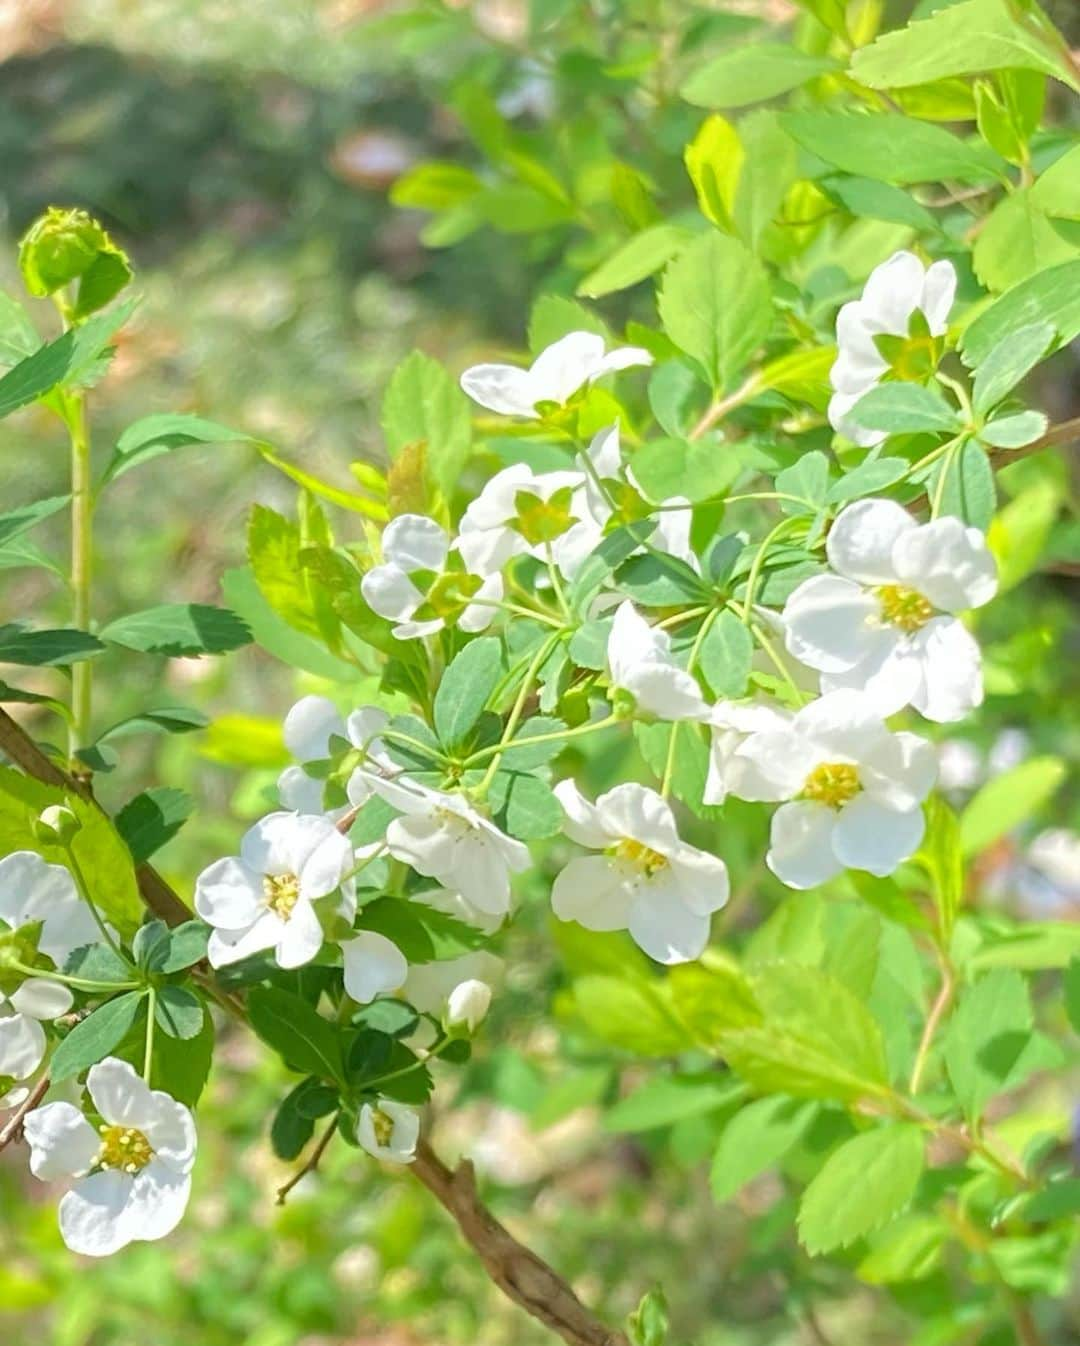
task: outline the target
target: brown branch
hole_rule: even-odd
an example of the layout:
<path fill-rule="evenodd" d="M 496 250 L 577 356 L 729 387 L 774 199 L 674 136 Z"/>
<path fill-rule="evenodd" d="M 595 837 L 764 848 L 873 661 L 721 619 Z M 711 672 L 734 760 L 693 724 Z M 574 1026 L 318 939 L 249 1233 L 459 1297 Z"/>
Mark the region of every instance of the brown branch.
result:
<path fill-rule="evenodd" d="M 305 1176 L 316 1171 L 325 1152 L 337 1131 L 339 1114 L 335 1113 L 328 1126 L 314 1148 L 307 1161 L 289 1180 L 278 1189 L 276 1196 L 276 1205 L 284 1205 L 289 1194 Z"/>
<path fill-rule="evenodd" d="M 16 1109 L 0 1131 L 0 1151 L 21 1138 L 24 1118 L 37 1107 L 48 1090 L 50 1083 L 49 1077 L 45 1075 L 37 1083 L 26 1099 Z"/>
<path fill-rule="evenodd" d="M 88 800 L 105 813 L 91 793 L 88 782 L 61 769 L 46 755 L 30 736 L 4 709 L 0 707 L 0 750 L 29 776 L 47 785 L 64 790 Z M 176 926 L 191 919 L 192 913 L 168 883 L 149 865 L 144 863 L 136 867 L 136 879 L 141 896 L 147 907 L 170 926 Z"/>
<path fill-rule="evenodd" d="M 472 1164 L 465 1160 L 453 1171 L 442 1162 L 425 1142 L 419 1143 L 411 1171 L 454 1218 L 462 1234 L 480 1258 L 492 1280 L 504 1294 L 572 1346 L 630 1346 L 623 1332 L 607 1327 L 584 1307 L 570 1287 L 548 1264 L 514 1238 L 493 1216 L 478 1196 Z"/>

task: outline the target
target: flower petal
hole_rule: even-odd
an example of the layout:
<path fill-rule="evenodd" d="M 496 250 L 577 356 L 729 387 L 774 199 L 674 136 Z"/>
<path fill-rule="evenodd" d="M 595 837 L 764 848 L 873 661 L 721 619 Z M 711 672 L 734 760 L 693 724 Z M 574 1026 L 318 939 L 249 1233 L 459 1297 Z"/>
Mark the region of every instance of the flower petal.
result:
<path fill-rule="evenodd" d="M 324 941 L 324 934 L 317 915 L 309 901 L 299 900 L 293 909 L 287 921 L 283 922 L 275 950 L 275 958 L 280 967 L 288 969 L 303 966 L 312 960 L 319 952 Z"/>
<path fill-rule="evenodd" d="M 407 574 L 417 570 L 428 571 L 441 571 L 449 549 L 449 538 L 444 529 L 433 520 L 423 515 L 407 513 L 396 516 L 387 526 L 382 533 L 382 549 L 385 560 Z"/>
<path fill-rule="evenodd" d="M 110 1124 L 137 1128 L 144 1131 L 153 1124 L 156 1114 L 154 1095 L 130 1063 L 114 1057 L 109 1057 L 89 1068 L 86 1080 L 87 1088 L 95 1107 L 105 1121 Z"/>
<path fill-rule="evenodd" d="M 596 802 L 596 811 L 609 834 L 615 837 L 634 839 L 664 855 L 680 847 L 680 843 L 677 827 L 671 807 L 665 799 L 654 790 L 636 783 L 623 783 L 599 796 Z"/>
<path fill-rule="evenodd" d="M 696 960 L 707 946 L 711 922 L 708 915 L 693 911 L 678 899 L 678 886 L 670 875 L 665 881 L 657 881 L 660 876 L 638 887 L 632 904 L 628 926 L 629 932 L 637 945 L 650 957 L 663 964 L 670 965 Z"/>
<path fill-rule="evenodd" d="M 59 1225 L 63 1240 L 71 1251 L 93 1257 L 106 1256 L 127 1245 L 135 1236 L 127 1218 L 127 1206 L 133 1187 L 132 1176 L 117 1169 L 106 1169 L 82 1178 L 75 1187 L 64 1195 L 59 1204 Z"/>
<path fill-rule="evenodd" d="M 866 429 L 857 422 L 852 414 L 855 407 L 869 389 L 865 387 L 853 393 L 836 392 L 830 399 L 827 409 L 828 420 L 836 432 L 860 447 L 873 447 L 883 442 L 888 437 L 886 432 Z"/>
<path fill-rule="evenodd" d="M 533 384 L 528 371 L 513 366 L 492 363 L 472 366 L 461 375 L 460 386 L 471 399 L 487 409 L 502 415 L 519 416 L 530 419 L 537 419 L 533 391 Z"/>
<path fill-rule="evenodd" d="M 73 1003 L 73 995 L 66 986 L 39 978 L 29 978 L 10 996 L 10 1003 L 17 1013 L 32 1019 L 43 1021 L 55 1020 L 69 1011 Z"/>
<path fill-rule="evenodd" d="M 196 879 L 195 908 L 198 915 L 209 924 L 228 930 L 244 930 L 250 927 L 266 909 L 262 873 L 257 872 L 235 857 L 228 857 L 210 864 Z"/>
<path fill-rule="evenodd" d="M 925 272 L 922 263 L 912 252 L 898 251 L 884 263 L 874 269 L 865 284 L 861 301 L 869 322 L 873 324 L 874 330 L 899 335 L 907 335 L 910 316 L 922 300 Z"/>
<path fill-rule="evenodd" d="M 830 565 L 838 573 L 863 584 L 874 585 L 894 583 L 898 575 L 892 559 L 894 548 L 900 536 L 918 531 L 918 525 L 909 513 L 896 503 L 885 499 L 864 499 L 849 505 L 841 511 L 828 533 L 826 548 Z"/>
<path fill-rule="evenodd" d="M 100 1137 L 78 1108 L 67 1102 L 50 1102 L 30 1112 L 24 1120 L 23 1131 L 31 1150 L 29 1165 L 32 1173 L 42 1181 L 54 1181 L 87 1173 L 97 1160 L 101 1145 Z"/>
<path fill-rule="evenodd" d="M 344 718 L 328 698 L 311 695 L 303 698 L 294 704 L 286 715 L 283 725 L 283 740 L 290 754 L 300 762 L 307 762 L 326 759 L 330 754 L 329 743 L 331 735 L 345 736 Z"/>
<path fill-rule="evenodd" d="M 210 965 L 215 968 L 225 967 L 276 946 L 280 938 L 283 923 L 273 911 L 265 910 L 249 927 L 238 930 L 214 929 L 208 942 L 207 955 Z"/>
<path fill-rule="evenodd" d="M 604 356 L 604 339 L 595 333 L 575 330 L 543 350 L 532 365 L 529 374 L 535 401 L 552 401 L 562 405 L 584 384 L 600 372 Z"/>
<path fill-rule="evenodd" d="M 173 1172 L 179 1175 L 190 1172 L 194 1164 L 197 1145 L 197 1138 L 193 1114 L 188 1108 L 163 1090 L 153 1090 L 154 1115 L 144 1128 L 144 1132 L 156 1155 L 170 1167 Z"/>
<path fill-rule="evenodd" d="M 409 619 L 423 601 L 423 594 L 403 571 L 394 565 L 380 565 L 370 570 L 361 578 L 361 591 L 364 599 L 374 612 L 388 620 L 401 621 Z"/>
<path fill-rule="evenodd" d="M 917 634 L 916 647 L 921 656 L 923 683 L 911 702 L 926 718 L 939 722 L 949 722 L 963 718 L 983 702 L 983 684 L 980 649 L 976 641 L 959 620 L 944 617 L 932 620 Z"/>
<path fill-rule="evenodd" d="M 633 897 L 633 888 L 624 869 L 602 856 L 586 856 L 572 859 L 555 879 L 551 891 L 552 910 L 559 920 L 575 921 L 586 929 L 596 931 L 613 931 L 627 928 Z"/>
<path fill-rule="evenodd" d="M 832 575 L 816 575 L 805 581 L 790 595 L 784 608 L 785 642 L 789 653 L 804 664 L 828 674 L 848 671 L 865 660 L 880 644 L 881 629 L 872 623 L 879 609 L 876 600 L 852 580 Z"/>
<path fill-rule="evenodd" d="M 917 735 L 905 732 L 885 735 L 863 758 L 860 764 L 860 780 L 871 797 L 890 808 L 906 810 L 918 807 L 933 787 L 938 772 L 938 756 L 933 744 Z"/>
<path fill-rule="evenodd" d="M 0 1017 L 0 1076 L 8 1076 L 17 1080 L 26 1079 L 34 1073 L 44 1057 L 47 1043 L 45 1033 L 37 1019 L 18 1013 Z"/>
<path fill-rule="evenodd" d="M 965 526 L 960 519 L 948 515 L 916 528 L 898 540 L 894 555 L 897 576 L 926 597 L 938 610 L 953 613 L 981 606 L 990 600 L 997 591 L 997 568 L 983 535 L 979 530 Z"/>
<path fill-rule="evenodd" d="M 889 716 L 908 704 L 914 704 L 924 683 L 923 660 L 912 640 L 900 635 L 891 628 L 881 628 L 877 643 L 862 661 L 847 671 L 821 674 L 821 692 L 825 694 L 848 690 L 860 693 L 882 717 Z"/>
<path fill-rule="evenodd" d="M 730 894 L 728 870 L 722 859 L 708 852 L 681 842 L 675 853 L 669 857 L 669 867 L 684 905 L 692 912 L 707 916 L 726 905 Z"/>
<path fill-rule="evenodd" d="M 868 793 L 862 792 L 841 810 L 833 832 L 833 847 L 836 857 L 844 866 L 868 871 L 882 877 L 890 874 L 917 850 L 923 836 L 925 824 L 922 812 L 917 806 L 906 811 L 891 809 Z"/>
<path fill-rule="evenodd" d="M 191 1175 L 178 1173 L 168 1165 L 155 1159 L 135 1175 L 124 1218 L 129 1240 L 153 1241 L 165 1237 L 174 1230 L 182 1218 L 187 1206 L 191 1189 Z"/>
<path fill-rule="evenodd" d="M 836 815 L 827 806 L 811 801 L 798 801 L 783 804 L 772 817 L 770 847 L 766 857 L 767 866 L 787 886 L 797 889 L 813 888 L 841 872 L 843 865 L 835 856 L 832 844 Z"/>
<path fill-rule="evenodd" d="M 279 800 L 286 809 L 296 813 L 317 815 L 323 813 L 323 803 L 326 781 L 309 775 L 301 766 L 295 765 L 285 768 L 278 777 L 277 786 Z"/>
<path fill-rule="evenodd" d="M 359 1003 L 365 1004 L 375 999 L 379 994 L 398 990 L 405 982 L 409 970 L 407 960 L 395 943 L 376 931 L 363 931 L 354 938 L 341 943 L 344 966 L 344 982 L 346 993 Z"/>
<path fill-rule="evenodd" d="M 592 804 L 580 793 L 575 782 L 569 778 L 556 783 L 554 791 L 566 817 L 563 829 L 566 836 L 580 845 L 595 849 L 602 849 L 618 838 L 618 834 L 610 829 L 596 805 Z"/>
<path fill-rule="evenodd" d="M 925 274 L 920 306 L 927 320 L 931 333 L 936 336 L 945 334 L 948 316 L 954 302 L 957 285 L 957 274 L 952 262 L 941 260 L 930 265 Z"/>

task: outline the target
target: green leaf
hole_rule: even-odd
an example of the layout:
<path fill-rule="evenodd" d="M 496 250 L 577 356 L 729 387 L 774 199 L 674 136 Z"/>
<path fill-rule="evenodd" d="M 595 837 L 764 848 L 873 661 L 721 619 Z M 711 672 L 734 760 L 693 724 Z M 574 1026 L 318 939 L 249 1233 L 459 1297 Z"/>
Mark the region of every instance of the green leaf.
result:
<path fill-rule="evenodd" d="M 938 500 L 938 514 L 954 516 L 985 532 L 993 517 L 996 506 L 996 486 L 993 471 L 987 454 L 978 440 L 970 439 L 964 442 L 955 453 L 948 454 L 941 460 L 928 485 L 931 498 Z M 942 475 L 945 482 L 938 488 Z"/>
<path fill-rule="evenodd" d="M 71 497 L 66 495 L 47 498 L 13 510 L 0 514 L 0 546 L 47 519 L 69 504 Z"/>
<path fill-rule="evenodd" d="M 163 974 L 169 974 L 183 970 L 202 960 L 205 956 L 211 928 L 200 920 L 190 920 L 170 930 L 168 950 L 160 969 Z"/>
<path fill-rule="evenodd" d="M 0 380 L 0 419 L 45 395 L 58 385 L 72 381 L 85 372 L 99 359 L 114 334 L 129 318 L 137 302 L 130 300 L 105 313 L 100 314 L 43 346 L 9 370 Z"/>
<path fill-rule="evenodd" d="M 924 1136 L 916 1125 L 892 1122 L 856 1136 L 835 1149 L 803 1195 L 798 1214 L 799 1239 L 812 1256 L 842 1248 L 886 1225 L 909 1205 L 924 1168 Z"/>
<path fill-rule="evenodd" d="M 955 431 L 959 426 L 958 412 L 935 390 L 915 383 L 903 382 L 886 382 L 878 385 L 865 394 L 855 405 L 851 414 L 858 424 L 868 429 L 897 433 L 940 432 Z"/>
<path fill-rule="evenodd" d="M 693 236 L 687 228 L 669 223 L 663 223 L 649 227 L 622 244 L 603 262 L 589 273 L 578 285 L 577 294 L 587 297 L 595 298 L 629 288 L 657 272 L 684 248 Z"/>
<path fill-rule="evenodd" d="M 648 1081 L 615 1104 L 606 1114 L 603 1121 L 604 1129 L 612 1133 L 637 1133 L 671 1125 L 686 1118 L 709 1114 L 736 1106 L 744 1098 L 745 1090 L 741 1084 L 710 1073 L 663 1075 Z"/>
<path fill-rule="evenodd" d="M 782 114 L 781 124 L 800 145 L 826 162 L 857 176 L 902 185 L 947 179 L 976 184 L 1000 181 L 1007 176 L 1004 161 L 980 142 L 963 140 L 936 125 L 889 113 L 854 113 L 837 110 L 810 109 Z"/>
<path fill-rule="evenodd" d="M 1051 165 L 1032 185 L 1013 192 L 998 203 L 979 232 L 972 255 L 973 267 L 980 280 L 989 289 L 1002 290 L 1059 263 L 1067 263 L 1076 253 L 1075 241 L 1065 237 L 1059 227 L 1061 221 L 1075 220 L 1080 214 L 1080 150 L 1078 146 Z"/>
<path fill-rule="evenodd" d="M 859 82 L 874 88 L 892 89 L 919 85 L 949 78 L 998 70 L 1028 69 L 1043 72 L 1080 90 L 1067 58 L 1064 44 L 1054 31 L 1022 17 L 1023 7 L 1009 4 L 1007 0 L 969 0 L 940 7 L 930 17 L 878 37 L 875 42 L 853 53 L 850 72 Z"/>
<path fill-rule="evenodd" d="M 193 444 L 220 444 L 250 440 L 249 435 L 212 421 L 185 414 L 164 413 L 145 417 L 128 427 L 119 438 L 101 481 L 102 486 L 114 480 L 132 468 L 175 449 Z"/>
<path fill-rule="evenodd" d="M 500 680 L 503 672 L 503 658 L 501 642 L 497 637 L 489 636 L 475 639 L 461 651 L 444 672 L 434 699 L 433 717 L 435 730 L 443 747 L 451 751 L 461 746 L 475 726 Z"/>
<path fill-rule="evenodd" d="M 634 476 L 642 491 L 653 501 L 667 501 L 677 495 L 693 503 L 720 496 L 729 488 L 742 469 L 734 455 L 718 452 L 715 443 L 704 441 L 688 441 L 679 437 L 649 440 L 634 452 L 632 462 Z"/>
<path fill-rule="evenodd" d="M 665 330 L 677 346 L 700 363 L 717 392 L 730 386 L 767 336 L 772 320 L 772 298 L 767 274 L 748 248 L 738 240 L 715 232 L 697 238 L 665 271 L 658 299 L 659 311 Z"/>
<path fill-rule="evenodd" d="M 985 974 L 962 994 L 949 1024 L 944 1043 L 944 1058 L 952 1086 L 968 1120 L 976 1121 L 991 1098 L 1008 1087 L 1031 1040 L 1033 1017 L 1027 985 L 1020 973 L 1013 969 L 996 969 Z"/>
<path fill-rule="evenodd" d="M 695 1042 L 715 1054 L 719 1053 L 722 1034 L 730 1030 L 761 1023 L 761 1014 L 746 977 L 735 963 L 718 963 L 716 954 L 709 952 L 710 964 L 692 963 L 677 965 L 668 970 L 667 986 L 676 1014 L 689 1031 Z"/>
<path fill-rule="evenodd" d="M 693 72 L 678 90 L 686 101 L 698 106 L 717 109 L 736 108 L 769 99 L 798 87 L 819 75 L 837 70 L 840 64 L 829 57 L 813 55 L 786 44 L 757 41 L 729 50 L 707 61 Z"/>
<path fill-rule="evenodd" d="M 201 1028 L 195 1036 L 185 1039 L 172 1037 L 165 1033 L 159 1033 L 155 1038 L 153 1063 L 150 1082 L 152 1088 L 165 1090 L 180 1102 L 192 1108 L 197 1104 L 207 1082 L 213 1056 L 214 1038 L 213 1020 L 209 1014 L 204 1014 Z M 141 1066 L 141 1042 L 134 1053 L 136 1066 Z"/>
<path fill-rule="evenodd" d="M 1066 778 L 1067 770 L 1063 759 L 1053 756 L 1031 758 L 993 778 L 980 788 L 964 809 L 960 821 L 960 847 L 964 856 L 973 856 L 983 851 L 999 838 L 1017 827 L 1039 811 L 1056 792 Z"/>
<path fill-rule="evenodd" d="M 847 211 L 858 219 L 869 218 L 908 226 L 922 232 L 939 232 L 938 222 L 928 210 L 913 199 L 910 193 L 886 183 L 863 177 L 838 177 L 821 179 L 817 185 L 831 198 L 839 202 Z"/>
<path fill-rule="evenodd" d="M 1055 330 L 1050 323 L 1040 322 L 1015 329 L 992 348 L 980 363 L 975 373 L 973 392 L 973 406 L 977 412 L 985 414 L 1014 389 L 1045 355 L 1055 338 Z"/>
<path fill-rule="evenodd" d="M 488 796 L 494 820 L 503 831 L 520 840 L 533 840 L 553 836 L 562 830 L 564 819 L 563 812 L 550 786 L 538 777 L 521 772 L 499 770 L 492 780 Z"/>
<path fill-rule="evenodd" d="M 561 294 L 542 293 L 535 300 L 530 313 L 528 327 L 528 341 L 530 353 L 534 359 L 549 346 L 574 331 L 587 331 L 603 337 L 610 344 L 611 334 L 602 317 L 587 307 Z"/>
<path fill-rule="evenodd" d="M 709 765 L 709 746 L 700 726 L 684 721 L 673 724 L 659 721 L 651 724 L 635 723 L 634 736 L 643 757 L 658 781 L 663 777 L 668 759 L 672 734 L 677 736 L 673 773 L 670 783 L 672 794 L 700 817 L 717 818 L 717 811 L 702 803 Z"/>
<path fill-rule="evenodd" d="M 250 567 L 244 566 L 226 571 L 222 578 L 222 593 L 231 608 L 246 623 L 259 647 L 288 665 L 332 681 L 350 683 L 356 679 L 356 666 L 329 652 L 324 645 L 294 629 L 276 613 L 261 592 Z"/>
<path fill-rule="evenodd" d="M 283 1100 L 275 1113 L 271 1123 L 270 1134 L 271 1145 L 275 1155 L 282 1160 L 290 1161 L 297 1158 L 314 1134 L 314 1120 L 301 1111 L 301 1102 L 310 1092 L 321 1087 L 318 1080 L 309 1079 L 301 1081 Z"/>
<path fill-rule="evenodd" d="M 866 461 L 848 472 L 828 490 L 826 501 L 831 504 L 841 504 L 853 499 L 876 494 L 905 476 L 910 466 L 907 460 L 899 457 L 883 457 Z"/>
<path fill-rule="evenodd" d="M 146 972 L 156 972 L 160 970 L 167 954 L 168 946 L 168 928 L 163 920 L 153 919 L 143 924 L 136 933 L 132 942 L 132 953 L 139 968 Z"/>
<path fill-rule="evenodd" d="M 817 1113 L 817 1104 L 777 1095 L 753 1101 L 739 1111 L 725 1126 L 713 1158 L 710 1179 L 713 1196 L 719 1203 L 731 1199 L 748 1183 L 778 1163 L 801 1138 Z"/>
<path fill-rule="evenodd" d="M 667 1303 L 662 1289 L 658 1288 L 644 1295 L 634 1313 L 630 1315 L 627 1321 L 627 1327 L 633 1346 L 664 1346 L 668 1340 L 669 1320 Z"/>
<path fill-rule="evenodd" d="M 165 1034 L 173 1038 L 187 1040 L 196 1037 L 202 1028 L 205 1011 L 202 1001 L 191 991 L 184 987 L 173 985 L 165 985 L 158 990 L 155 1006 L 155 1021 Z"/>
<path fill-rule="evenodd" d="M 1003 593 L 1013 588 L 1036 569 L 1062 504 L 1062 492 L 1059 484 L 1041 478 L 1022 491 L 999 511 L 991 525 L 987 540 L 998 566 L 998 592 Z"/>
<path fill-rule="evenodd" d="M 440 363 L 419 351 L 413 351 L 397 368 L 392 376 L 382 403 L 381 423 L 392 460 L 409 447 L 423 445 L 425 452 L 425 463 L 432 480 L 447 499 L 453 494 L 471 450 L 471 413 L 468 399 Z"/>
<path fill-rule="evenodd" d="M 1068 965 L 1064 974 L 1063 982 L 1065 1006 L 1069 1022 L 1075 1032 L 1080 1034 L 1080 958 L 1073 958 Z"/>
<path fill-rule="evenodd" d="M 82 946 L 72 951 L 62 969 L 67 973 L 89 980 L 113 983 L 129 983 L 133 980 L 131 967 L 113 951 L 111 947 L 103 943 Z"/>
<path fill-rule="evenodd" d="M 128 992 L 108 1001 L 75 1026 L 56 1048 L 50 1063 L 50 1077 L 55 1085 L 74 1076 L 108 1056 L 124 1037 L 133 1024 L 145 994 L 142 990 Z"/>
<path fill-rule="evenodd" d="M 578 1015 L 593 1035 L 612 1046 L 644 1056 L 665 1056 L 677 1054 L 688 1046 L 687 1036 L 666 1002 L 659 983 L 632 983 L 615 976 L 590 975 L 576 980 L 573 985 L 573 1000 Z"/>
<path fill-rule="evenodd" d="M 102 642 L 91 634 L 71 628 L 29 630 L 17 623 L 0 626 L 0 662 L 30 666 L 63 666 L 89 658 L 101 653 L 105 648 Z"/>
<path fill-rule="evenodd" d="M 130 799 L 115 816 L 115 825 L 136 863 L 144 862 L 177 833 L 194 810 L 194 800 L 184 791 L 169 787 L 154 787 Z"/>
<path fill-rule="evenodd" d="M 0 364 L 9 366 L 34 353 L 42 343 L 39 334 L 22 306 L 5 292 L 0 291 Z"/>
<path fill-rule="evenodd" d="M 936 793 L 931 795 L 925 807 L 926 817 L 926 829 L 922 846 L 915 859 L 926 871 L 931 881 L 931 888 L 943 944 L 948 945 L 963 898 L 964 886 L 963 862 L 957 817 L 949 805 Z"/>
<path fill-rule="evenodd" d="M 731 610 L 725 608 L 712 623 L 698 651 L 699 666 L 715 698 L 737 698 L 744 695 L 749 677 L 753 655 L 753 641 L 748 628 Z"/>
<path fill-rule="evenodd" d="M 1056 348 L 1072 341 L 1080 332 L 1080 259 L 1049 268 L 1013 286 L 980 313 L 962 335 L 960 348 L 968 366 L 977 366 L 987 359 L 991 350 L 1014 332 L 1028 325 L 1045 322 L 1053 326 L 1057 334 Z"/>
<path fill-rule="evenodd" d="M 979 434 L 980 441 L 993 447 L 1005 449 L 1023 447 L 1032 443 L 1046 433 L 1048 426 L 1048 419 L 1043 413 L 1029 410 L 995 419 L 983 427 Z"/>
<path fill-rule="evenodd" d="M 223 653 L 240 647 L 250 642 L 253 636 L 246 624 L 229 609 L 199 604 L 164 604 L 133 613 L 109 623 L 101 632 L 101 639 L 133 650 L 179 656 Z"/>
<path fill-rule="evenodd" d="M 249 1019 L 257 1035 L 280 1055 L 290 1069 L 345 1084 L 340 1040 L 334 1026 L 320 1015 L 306 1000 L 281 988 L 261 987 L 252 988 L 247 1000 Z"/>
<path fill-rule="evenodd" d="M 861 1280 L 872 1285 L 883 1285 L 921 1280 L 928 1276 L 940 1262 L 942 1246 L 948 1238 L 949 1228 L 940 1217 L 915 1211 L 903 1216 L 870 1239 L 870 1250 L 857 1266 L 856 1273 Z"/>
<path fill-rule="evenodd" d="M 412 902 L 393 897 L 381 897 L 362 906 L 356 922 L 361 929 L 378 931 L 397 945 L 410 963 L 425 963 L 455 957 L 485 945 L 488 939 L 482 932 L 450 916 L 428 907 L 418 900 Z"/>

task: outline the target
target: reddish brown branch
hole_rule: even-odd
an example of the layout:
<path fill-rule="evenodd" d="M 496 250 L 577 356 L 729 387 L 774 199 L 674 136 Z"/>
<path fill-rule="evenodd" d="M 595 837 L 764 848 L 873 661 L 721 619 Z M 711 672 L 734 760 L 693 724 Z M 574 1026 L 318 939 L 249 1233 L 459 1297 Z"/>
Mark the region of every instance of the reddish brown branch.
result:
<path fill-rule="evenodd" d="M 0 1131 L 0 1151 L 21 1137 L 24 1120 L 29 1113 L 35 1109 L 44 1097 L 50 1085 L 49 1077 L 45 1075 L 38 1081 L 28 1096 L 15 1110 Z"/>
<path fill-rule="evenodd" d="M 452 1216 L 466 1240 L 478 1255 L 491 1278 L 504 1294 L 572 1346 L 630 1346 L 624 1333 L 606 1326 L 583 1306 L 568 1284 L 539 1257 L 515 1239 L 493 1216 L 478 1197 L 472 1165 L 465 1160 L 453 1171 L 443 1164 L 426 1143 L 420 1142 L 411 1170 Z"/>

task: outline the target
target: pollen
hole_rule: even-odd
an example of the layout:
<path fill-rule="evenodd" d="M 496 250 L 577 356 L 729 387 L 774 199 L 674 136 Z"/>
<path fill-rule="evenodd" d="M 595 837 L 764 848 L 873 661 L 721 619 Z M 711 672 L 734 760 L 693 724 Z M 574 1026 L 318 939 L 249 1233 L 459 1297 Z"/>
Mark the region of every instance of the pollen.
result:
<path fill-rule="evenodd" d="M 135 1128 L 113 1125 L 102 1125 L 99 1129 L 101 1137 L 101 1147 L 97 1161 L 101 1168 L 117 1169 L 130 1174 L 138 1172 L 150 1162 L 154 1152 L 143 1132 Z"/>
<path fill-rule="evenodd" d="M 832 808 L 839 808 L 851 801 L 859 792 L 861 788 L 858 772 L 856 766 L 846 763 L 824 763 L 815 768 L 806 779 L 802 793 L 804 799 L 822 803 Z"/>
<path fill-rule="evenodd" d="M 372 1126 L 377 1143 L 383 1147 L 388 1146 L 392 1140 L 394 1129 L 393 1119 L 380 1109 L 374 1108 L 372 1112 Z"/>
<path fill-rule="evenodd" d="M 933 615 L 934 610 L 928 599 L 916 590 L 900 585 L 887 585 L 877 588 L 875 592 L 881 607 L 881 614 L 885 622 L 911 634 L 922 628 Z"/>
<path fill-rule="evenodd" d="M 624 838 L 613 847 L 611 852 L 617 859 L 626 863 L 643 872 L 646 876 L 650 877 L 668 866 L 668 860 L 666 856 L 633 838 Z"/>
<path fill-rule="evenodd" d="M 268 908 L 283 920 L 289 919 L 300 896 L 300 883 L 298 878 L 293 872 L 282 875 L 268 875 L 264 877 L 263 884 L 264 895 Z"/>

